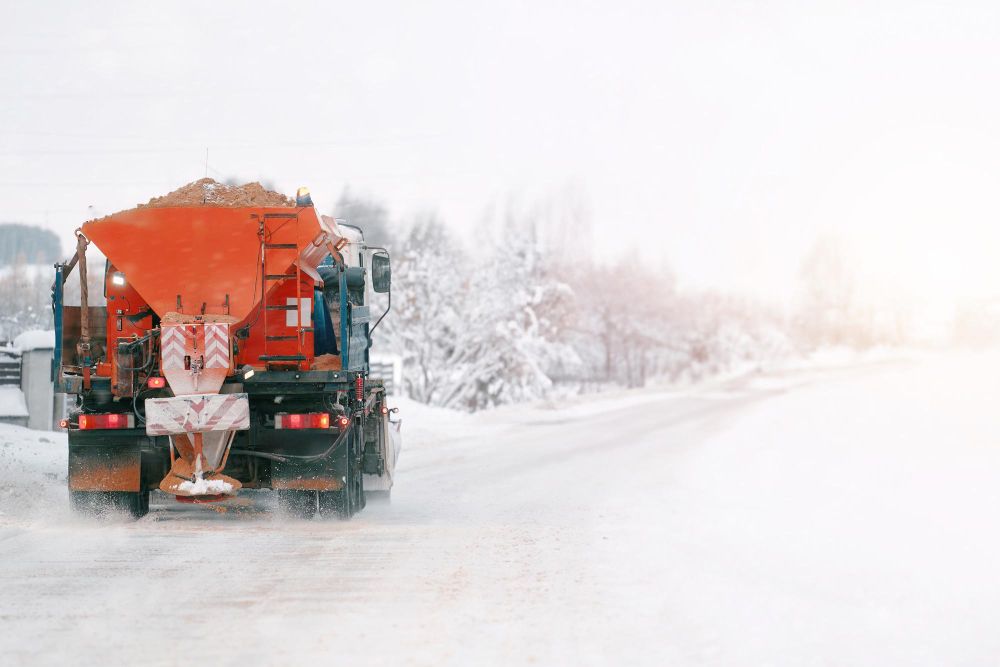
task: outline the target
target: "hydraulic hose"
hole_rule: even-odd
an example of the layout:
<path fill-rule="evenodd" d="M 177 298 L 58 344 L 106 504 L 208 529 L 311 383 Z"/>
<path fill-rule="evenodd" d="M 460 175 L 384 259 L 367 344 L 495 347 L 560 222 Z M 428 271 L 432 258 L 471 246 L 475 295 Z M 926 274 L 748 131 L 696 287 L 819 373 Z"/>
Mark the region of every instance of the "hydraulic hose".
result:
<path fill-rule="evenodd" d="M 322 459 L 327 457 L 346 442 L 347 437 L 354 427 L 350 426 L 339 434 L 337 438 L 329 448 L 320 454 L 310 455 L 278 454 L 242 449 L 233 449 L 232 453 L 236 454 L 254 456 L 279 461 L 293 460 L 300 461 L 313 461 Z"/>

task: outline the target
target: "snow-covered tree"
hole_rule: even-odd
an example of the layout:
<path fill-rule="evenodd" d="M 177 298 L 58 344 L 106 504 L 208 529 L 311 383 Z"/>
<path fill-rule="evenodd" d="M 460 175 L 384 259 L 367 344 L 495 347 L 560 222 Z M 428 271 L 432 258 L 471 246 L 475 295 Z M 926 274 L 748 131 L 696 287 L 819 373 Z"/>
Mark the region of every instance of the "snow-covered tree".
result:
<path fill-rule="evenodd" d="M 394 305 L 383 336 L 386 346 L 404 357 L 404 387 L 411 397 L 428 403 L 470 410 L 542 397 L 552 385 L 551 376 L 580 363 L 578 355 L 567 340 L 561 324 L 569 315 L 573 294 L 567 285 L 551 275 L 531 224 L 523 221 L 503 235 L 484 234 L 475 254 L 465 252 L 447 227 L 433 215 L 419 217 L 393 257 Z"/>
<path fill-rule="evenodd" d="M 878 344 L 898 344 L 906 340 L 909 332 L 913 298 L 903 284 L 894 282 L 888 275 L 872 273 L 873 267 L 862 262 L 843 239 L 835 236 L 825 236 L 818 239 L 807 254 L 801 266 L 801 293 L 796 326 L 798 335 L 808 348 L 826 345 L 845 345 L 862 348 Z"/>
<path fill-rule="evenodd" d="M 468 324 L 449 361 L 458 372 L 461 381 L 453 383 L 442 404 L 473 410 L 543 397 L 552 386 L 552 375 L 579 364 L 580 360 L 559 326 L 574 296 L 568 285 L 552 276 L 530 230 L 521 229 L 524 233 L 503 234 L 501 241 L 486 248 L 470 283 L 470 304 L 466 311 Z"/>
<path fill-rule="evenodd" d="M 359 227 L 364 231 L 366 244 L 387 247 L 391 250 L 400 247 L 396 242 L 398 237 L 394 232 L 387 207 L 379 200 L 375 198 L 358 194 L 349 187 L 345 187 L 342 192 L 333 210 L 334 217 L 352 225 Z"/>
<path fill-rule="evenodd" d="M 25 264 L 50 265 L 61 258 L 60 239 L 54 232 L 31 225 L 8 223 L 1 223 L 0 228 L 0 267 L 7 266 L 12 266 L 18 263 Z"/>
<path fill-rule="evenodd" d="M 52 273 L 38 270 L 42 267 L 26 264 L 23 254 L 13 265 L 0 269 L 0 340 L 11 340 L 21 333 L 33 329 L 49 329 L 52 325 L 51 291 Z"/>
<path fill-rule="evenodd" d="M 673 275 L 664 267 L 649 267 L 631 254 L 616 262 L 598 261 L 600 254 L 590 239 L 561 242 L 576 227 L 589 234 L 589 222 L 574 225 L 575 216 L 586 216 L 585 207 L 549 201 L 538 204 L 510 200 L 489 208 L 475 232 L 475 246 L 466 250 L 449 227 L 434 215 L 418 216 L 406 234 L 398 235 L 393 252 L 393 310 L 376 335 L 380 349 L 400 354 L 404 359 L 403 388 L 413 399 L 441 406 L 475 410 L 603 385 L 642 386 L 652 378 L 695 379 L 787 354 L 790 348 L 784 318 L 757 303 L 714 294 L 678 292 Z"/>
<path fill-rule="evenodd" d="M 423 215 L 418 218 L 393 255 L 393 305 L 389 316 L 377 333 L 386 348 L 402 355 L 404 367 L 403 382 L 406 393 L 420 402 L 441 404 L 455 373 L 449 362 L 467 324 L 465 311 L 469 298 L 468 258 L 439 218 L 434 215 Z"/>

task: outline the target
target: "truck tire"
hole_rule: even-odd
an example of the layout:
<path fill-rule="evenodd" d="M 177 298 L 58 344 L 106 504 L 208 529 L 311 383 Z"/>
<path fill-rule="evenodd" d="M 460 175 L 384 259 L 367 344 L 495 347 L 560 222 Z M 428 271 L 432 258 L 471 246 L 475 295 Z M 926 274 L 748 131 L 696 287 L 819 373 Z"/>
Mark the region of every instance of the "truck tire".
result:
<path fill-rule="evenodd" d="M 346 487 L 336 491 L 319 492 L 319 510 L 321 515 L 326 518 L 330 518 L 334 517 L 344 520 L 351 518 L 350 504 Z"/>
<path fill-rule="evenodd" d="M 307 519 L 313 518 L 317 511 L 317 491 L 297 490 L 278 489 L 276 493 L 278 505 L 280 509 L 284 514 L 298 518 Z"/>
<path fill-rule="evenodd" d="M 321 515 L 328 517 L 335 517 L 342 520 L 348 520 L 365 506 L 365 495 L 356 482 L 337 491 L 319 492 L 319 506 Z"/>
<path fill-rule="evenodd" d="M 149 511 L 149 490 L 139 492 L 103 491 L 70 491 L 70 498 L 73 509 L 78 513 L 105 518 L 123 515 L 133 519 L 143 518 Z"/>

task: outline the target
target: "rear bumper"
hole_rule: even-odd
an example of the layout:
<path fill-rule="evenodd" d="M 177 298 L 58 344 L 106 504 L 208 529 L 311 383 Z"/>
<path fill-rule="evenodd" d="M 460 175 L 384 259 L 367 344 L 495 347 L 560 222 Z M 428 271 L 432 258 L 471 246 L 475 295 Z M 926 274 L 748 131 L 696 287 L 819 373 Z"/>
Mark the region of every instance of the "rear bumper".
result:
<path fill-rule="evenodd" d="M 203 394 L 187 395 L 165 398 L 151 398 L 145 400 L 146 422 L 146 432 L 152 435 L 162 435 L 201 432 L 210 432 L 244 430 L 250 427 L 250 414 L 248 396 L 244 393 L 232 393 L 230 394 Z"/>
<path fill-rule="evenodd" d="M 326 458 L 315 461 L 277 461 L 252 455 L 258 453 L 269 455 L 318 455 L 328 450 L 338 436 L 338 430 L 278 430 L 257 427 L 237 432 L 232 445 L 234 452 L 230 456 L 223 473 L 237 479 L 247 488 L 263 488 L 333 490 L 339 489 L 346 471 L 342 446 L 335 450 Z M 156 488 L 170 468 L 168 436 L 148 436 L 144 429 L 123 429 L 117 430 L 71 431 L 68 436 L 69 452 L 69 488 L 74 491 L 139 491 Z"/>

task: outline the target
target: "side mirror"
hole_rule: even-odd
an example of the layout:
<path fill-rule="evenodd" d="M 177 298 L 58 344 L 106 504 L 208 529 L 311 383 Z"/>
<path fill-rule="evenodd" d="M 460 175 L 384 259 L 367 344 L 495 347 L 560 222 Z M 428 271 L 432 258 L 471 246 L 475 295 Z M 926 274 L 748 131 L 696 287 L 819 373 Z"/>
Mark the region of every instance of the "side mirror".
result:
<path fill-rule="evenodd" d="M 371 256 L 372 288 L 376 293 L 385 293 L 390 291 L 391 275 L 390 259 L 387 253 L 381 252 L 377 252 Z"/>

